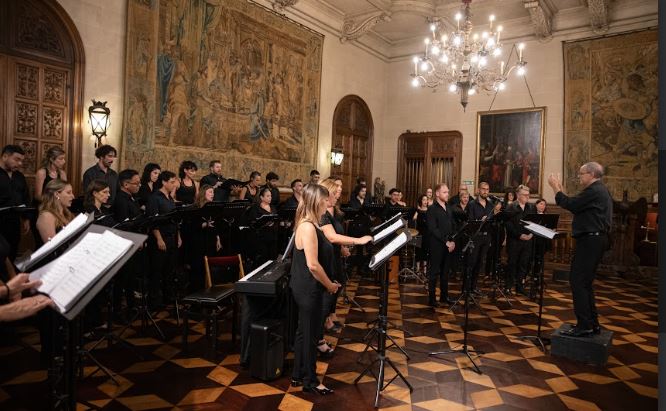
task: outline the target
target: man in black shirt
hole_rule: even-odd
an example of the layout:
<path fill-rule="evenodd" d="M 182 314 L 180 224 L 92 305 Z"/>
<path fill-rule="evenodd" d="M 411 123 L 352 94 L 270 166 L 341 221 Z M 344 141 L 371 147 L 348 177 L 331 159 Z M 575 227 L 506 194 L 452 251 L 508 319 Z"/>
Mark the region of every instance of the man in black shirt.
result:
<path fill-rule="evenodd" d="M 270 203 L 271 207 L 278 208 L 280 201 L 280 194 L 279 190 L 277 186 L 279 180 L 279 176 L 274 172 L 267 172 L 266 179 L 266 183 L 265 187 L 271 191 L 271 201 Z"/>
<path fill-rule="evenodd" d="M 446 184 L 438 184 L 435 188 L 435 200 L 432 205 L 428 207 L 426 214 L 427 225 L 429 238 L 430 256 L 428 276 L 429 300 L 430 307 L 437 307 L 436 298 L 436 284 L 438 277 L 440 281 L 440 304 L 452 304 L 453 302 L 448 296 L 448 278 L 450 269 L 451 257 L 455 247 L 455 243 L 451 238 L 454 233 L 454 228 L 453 211 L 446 205 L 449 195 L 449 190 Z"/>
<path fill-rule="evenodd" d="M 222 166 L 220 160 L 214 160 L 209 163 L 210 174 L 207 175 L 201 178 L 200 186 L 208 185 L 214 188 L 214 201 L 219 202 L 224 202 L 229 201 L 229 191 L 223 188 L 222 185 L 226 179 L 222 175 Z"/>
<path fill-rule="evenodd" d="M 296 179 L 291 182 L 291 186 L 293 193 L 284 203 L 283 206 L 285 208 L 297 208 L 298 205 L 302 198 L 303 184 L 302 179 Z"/>
<path fill-rule="evenodd" d="M 107 202 L 108 206 L 112 206 L 115 199 L 118 185 L 118 174 L 111 167 L 117 155 L 116 149 L 110 145 L 102 145 L 95 150 L 95 155 L 98 160 L 96 164 L 86 170 L 83 176 L 82 193 L 85 193 L 91 182 L 95 180 L 101 180 L 107 183 L 110 189 L 110 196 Z"/>
<path fill-rule="evenodd" d="M 310 175 L 309 173 L 310 179 L 308 183 L 309 184 L 319 184 L 320 177 L 320 173 L 316 170 L 311 170 Z"/>
<path fill-rule="evenodd" d="M 25 155 L 24 149 L 17 145 L 8 145 L 3 148 L 0 161 L 0 207 L 9 207 L 23 205 L 29 205 L 30 201 L 27 183 L 25 177 L 19 170 L 22 166 Z M 22 219 L 20 215 L 12 211 L 0 212 L 0 233 L 8 242 L 10 246 L 8 258 L 13 262 L 16 259 L 17 249 L 21 236 L 21 231 L 27 233 L 29 229 L 29 219 Z"/>
<path fill-rule="evenodd" d="M 122 222 L 128 219 L 132 219 L 143 213 L 140 206 L 134 197 L 138 192 L 141 185 L 139 173 L 136 170 L 128 169 L 120 172 L 118 177 L 119 181 L 119 190 L 117 194 L 117 198 L 114 204 L 114 217 L 117 222 Z"/>
<path fill-rule="evenodd" d="M 385 203 L 384 207 L 382 211 L 382 218 L 385 222 L 399 212 L 401 212 L 403 208 L 400 203 L 400 195 L 401 191 L 397 188 L 393 188 L 389 190 L 389 202 Z"/>
<path fill-rule="evenodd" d="M 517 200 L 507 207 L 506 213 L 512 217 L 506 222 L 507 242 L 508 264 L 508 273 L 506 286 L 508 294 L 515 283 L 516 292 L 525 295 L 523 281 L 529 269 L 529 263 L 532 252 L 533 242 L 533 234 L 526 230 L 520 221 L 529 214 L 535 214 L 536 210 L 533 204 L 529 203 L 529 196 L 530 192 L 528 187 L 524 185 L 520 185 L 516 190 Z"/>
<path fill-rule="evenodd" d="M 470 195 L 469 194 L 468 189 L 466 184 L 461 184 L 459 188 L 459 190 L 457 194 L 451 198 L 450 202 L 449 202 L 451 206 L 454 206 L 459 204 L 460 202 L 460 198 L 463 193 L 465 193 L 469 196 L 469 200 L 472 201 L 475 199 Z"/>
<path fill-rule="evenodd" d="M 160 223 L 157 227 L 153 228 L 149 237 L 149 252 L 151 264 L 150 293 L 151 306 L 161 305 L 163 301 L 163 294 L 162 279 L 171 280 L 176 261 L 178 249 L 181 245 L 181 239 L 177 224 L 170 220 Z M 162 184 L 159 190 L 152 194 L 146 208 L 146 214 L 150 216 L 167 214 L 175 209 L 175 203 L 169 194 L 176 189 L 178 182 L 175 173 L 168 171 L 162 171 L 159 178 Z"/>
<path fill-rule="evenodd" d="M 589 162 L 581 166 L 578 175 L 583 190 L 575 196 L 570 197 L 565 194 L 560 179 L 551 174 L 548 179 L 548 183 L 555 193 L 556 204 L 573 213 L 572 230 L 572 235 L 576 240 L 574 255 L 570 270 L 570 283 L 572 290 L 574 309 L 577 320 L 576 326 L 570 329 L 569 335 L 576 337 L 584 337 L 600 331 L 593 287 L 597 268 L 609 244 L 608 234 L 611 227 L 613 208 L 612 198 L 601 180 L 604 174 L 604 169 L 599 163 Z"/>
<path fill-rule="evenodd" d="M 477 199 L 469 202 L 469 220 L 482 220 L 487 221 L 474 239 L 474 246 L 468 260 L 468 267 L 471 271 L 471 291 L 476 294 L 481 294 L 477 287 L 477 281 L 479 272 L 482 266 L 486 268 L 486 276 L 488 273 L 488 268 L 485 262 L 491 243 L 490 226 L 489 222 L 495 213 L 494 203 L 489 198 L 489 184 L 486 182 L 480 182 L 478 186 L 478 194 Z"/>

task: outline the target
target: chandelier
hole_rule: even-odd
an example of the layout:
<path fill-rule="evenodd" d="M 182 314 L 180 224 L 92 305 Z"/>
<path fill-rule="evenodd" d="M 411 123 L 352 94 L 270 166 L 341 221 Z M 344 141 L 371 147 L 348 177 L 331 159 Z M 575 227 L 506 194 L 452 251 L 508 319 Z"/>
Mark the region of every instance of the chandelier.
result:
<path fill-rule="evenodd" d="M 473 27 L 471 20 L 472 14 L 470 10 L 471 0 L 462 0 L 463 8 L 455 16 L 457 26 L 455 30 L 447 34 L 443 22 L 440 18 L 429 18 L 431 36 L 424 38 L 425 50 L 422 55 L 413 57 L 414 70 L 411 74 L 413 86 L 436 88 L 440 86 L 448 86 L 449 92 L 460 94 L 460 102 L 465 111 L 469 96 L 479 92 L 497 92 L 505 89 L 505 80 L 515 68 L 518 75 L 524 75 L 526 63 L 523 59 L 524 43 L 512 47 L 506 62 L 502 60 L 503 47 L 500 41 L 502 26 L 495 25 L 495 15 L 489 15 L 489 30 L 478 33 L 472 33 Z M 514 49 L 517 49 L 517 60 L 513 66 L 507 67 Z"/>

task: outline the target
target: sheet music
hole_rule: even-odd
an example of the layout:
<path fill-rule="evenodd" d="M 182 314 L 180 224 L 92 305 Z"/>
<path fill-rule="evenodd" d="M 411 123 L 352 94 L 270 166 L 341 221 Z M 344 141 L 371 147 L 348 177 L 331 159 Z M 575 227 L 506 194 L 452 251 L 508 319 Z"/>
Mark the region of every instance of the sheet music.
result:
<path fill-rule="evenodd" d="M 371 258 L 369 266 L 372 269 L 378 264 L 393 255 L 397 250 L 408 242 L 410 238 L 406 232 L 402 232 L 392 240 Z"/>
<path fill-rule="evenodd" d="M 392 233 L 396 231 L 404 226 L 404 222 L 402 219 L 398 219 L 398 220 L 386 228 L 381 231 L 373 237 L 373 244 L 374 244 L 380 241 Z"/>
<path fill-rule="evenodd" d="M 62 312 L 66 312 L 78 299 L 82 293 L 111 266 L 123 256 L 131 247 L 133 242 L 117 235 L 110 231 L 106 231 L 102 234 L 92 233 L 86 234 L 79 242 L 51 264 L 31 274 L 31 278 L 35 277 L 40 278 L 43 282 L 38 291 L 48 294 Z"/>
<path fill-rule="evenodd" d="M 254 270 L 250 273 L 246 275 L 238 281 L 246 281 L 267 266 L 272 263 L 273 263 L 273 260 L 269 260 Z"/>
<path fill-rule="evenodd" d="M 31 255 L 28 259 L 17 264 L 18 270 L 23 271 L 30 261 L 33 261 L 41 257 L 50 253 L 58 247 L 72 235 L 85 226 L 92 217 L 84 213 L 81 213 L 68 224 L 49 241 L 34 252 Z"/>
<path fill-rule="evenodd" d="M 545 238 L 552 239 L 557 235 L 557 232 L 544 226 L 540 225 L 536 223 L 522 220 L 525 224 L 525 228 L 531 232 L 537 235 Z"/>

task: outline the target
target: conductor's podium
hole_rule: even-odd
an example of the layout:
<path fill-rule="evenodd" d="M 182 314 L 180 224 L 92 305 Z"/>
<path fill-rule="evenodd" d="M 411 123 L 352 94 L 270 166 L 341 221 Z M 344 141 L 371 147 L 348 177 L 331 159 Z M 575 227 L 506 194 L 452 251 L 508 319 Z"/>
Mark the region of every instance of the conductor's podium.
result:
<path fill-rule="evenodd" d="M 564 324 L 551 334 L 551 354 L 554 356 L 562 357 L 592 365 L 602 366 L 606 364 L 612 342 L 613 332 L 602 328 L 600 334 L 592 335 L 588 337 L 573 337 L 561 334 L 573 327 L 571 324 Z"/>

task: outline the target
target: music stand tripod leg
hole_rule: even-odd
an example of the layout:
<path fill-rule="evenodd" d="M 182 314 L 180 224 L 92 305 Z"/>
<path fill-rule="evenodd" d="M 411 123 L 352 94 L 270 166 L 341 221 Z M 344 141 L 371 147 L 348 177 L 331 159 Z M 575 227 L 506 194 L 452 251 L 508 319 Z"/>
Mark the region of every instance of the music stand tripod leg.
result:
<path fill-rule="evenodd" d="M 544 264 L 543 263 L 540 265 L 539 280 L 540 284 L 539 289 L 539 307 L 538 320 L 537 335 L 532 335 L 520 336 L 517 338 L 521 339 L 532 340 L 538 343 L 544 353 L 546 353 L 546 345 L 544 342 L 545 339 L 547 343 L 551 342 L 547 339 L 546 339 L 541 336 L 542 320 L 543 309 L 544 285 L 544 272 L 543 268 Z"/>

